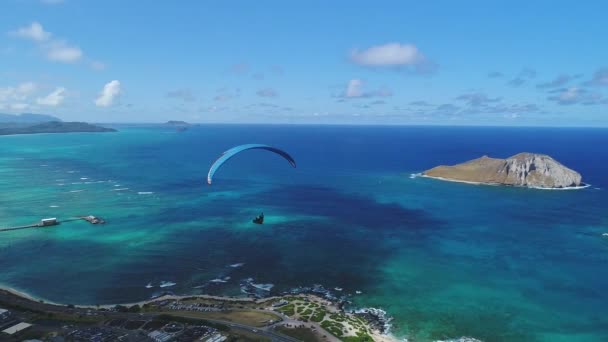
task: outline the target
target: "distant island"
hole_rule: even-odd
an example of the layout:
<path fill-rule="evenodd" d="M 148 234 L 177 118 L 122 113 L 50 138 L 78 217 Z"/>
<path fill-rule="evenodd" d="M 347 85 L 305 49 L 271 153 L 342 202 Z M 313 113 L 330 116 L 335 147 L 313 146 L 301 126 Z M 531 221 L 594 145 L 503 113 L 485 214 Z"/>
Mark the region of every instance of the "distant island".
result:
<path fill-rule="evenodd" d="M 98 126 L 82 122 L 70 122 L 52 121 L 50 122 L 46 122 L 30 124 L 18 123 L 10 122 L 12 123 L 0 123 L 0 135 L 36 134 L 41 133 L 61 133 L 84 132 L 116 132 L 115 129 Z"/>
<path fill-rule="evenodd" d="M 183 121 L 171 120 L 165 123 L 166 125 L 175 126 L 190 126 L 191 124 L 187 122 Z"/>
<path fill-rule="evenodd" d="M 176 129 L 177 132 L 183 132 L 189 129 L 192 125 L 190 123 L 183 121 L 171 120 L 167 122 L 166 121 L 165 125 Z"/>
<path fill-rule="evenodd" d="M 30 124 L 48 122 L 52 122 L 54 121 L 61 122 L 62 120 L 54 116 L 43 114 L 23 113 L 14 115 L 12 114 L 8 114 L 0 113 L 0 123 L 25 124 Z"/>
<path fill-rule="evenodd" d="M 548 189 L 554 189 L 575 188 L 583 186 L 582 177 L 579 173 L 563 165 L 548 155 L 529 153 L 520 153 L 505 159 L 491 158 L 486 156 L 451 166 L 438 166 L 423 172 L 423 176 L 444 180 L 482 184 L 493 184 Z"/>

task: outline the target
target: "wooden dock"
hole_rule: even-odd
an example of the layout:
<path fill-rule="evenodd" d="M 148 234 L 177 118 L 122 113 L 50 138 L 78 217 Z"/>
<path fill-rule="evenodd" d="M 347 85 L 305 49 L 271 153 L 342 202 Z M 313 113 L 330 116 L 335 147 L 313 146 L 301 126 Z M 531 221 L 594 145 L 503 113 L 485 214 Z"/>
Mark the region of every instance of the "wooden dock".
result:
<path fill-rule="evenodd" d="M 36 228 L 47 228 L 52 227 L 58 225 L 62 223 L 76 221 L 80 220 L 84 220 L 92 224 L 105 224 L 106 222 L 101 218 L 91 215 L 86 216 L 80 216 L 67 219 L 60 221 L 56 219 L 43 219 L 38 223 L 28 225 L 0 228 L 0 232 L 12 231 L 17 230 Z"/>
<path fill-rule="evenodd" d="M 27 225 L 23 226 L 10 227 L 4 228 L 0 228 L 0 232 L 18 230 L 32 228 L 36 228 L 51 227 L 49 226 L 44 226 L 38 223 L 38 224 Z"/>

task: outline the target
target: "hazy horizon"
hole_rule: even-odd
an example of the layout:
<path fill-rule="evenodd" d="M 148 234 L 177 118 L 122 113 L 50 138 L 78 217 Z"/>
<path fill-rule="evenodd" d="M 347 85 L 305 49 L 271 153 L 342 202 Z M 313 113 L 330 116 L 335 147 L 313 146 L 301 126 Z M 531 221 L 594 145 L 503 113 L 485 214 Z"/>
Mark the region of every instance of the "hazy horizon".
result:
<path fill-rule="evenodd" d="M 170 3 L 147 5 L 109 1 L 99 3 L 70 0 L 7 0 L 0 5 L 0 113 L 28 112 L 55 115 L 66 121 L 149 123 L 176 120 L 201 123 L 256 123 L 511 126 L 608 126 L 608 50 L 602 40 L 608 32 L 608 27 L 602 24 L 608 4 L 594 0 L 576 8 L 565 2 L 512 2 L 501 4 L 476 1 L 431 4 L 389 1 L 380 3 L 334 2 L 329 6 L 320 0 L 298 5 L 272 1 L 263 4 L 240 2 L 206 3 L 187 1 L 176 7 Z"/>

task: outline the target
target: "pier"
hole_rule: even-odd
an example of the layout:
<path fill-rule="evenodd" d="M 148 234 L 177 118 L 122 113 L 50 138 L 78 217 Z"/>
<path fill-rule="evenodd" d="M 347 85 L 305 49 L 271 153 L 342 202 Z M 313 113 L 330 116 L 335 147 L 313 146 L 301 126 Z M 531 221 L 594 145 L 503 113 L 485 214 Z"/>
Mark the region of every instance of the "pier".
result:
<path fill-rule="evenodd" d="M 75 221 L 79 220 L 83 220 L 88 222 L 92 224 L 104 224 L 107 222 L 103 219 L 92 215 L 86 216 L 79 216 L 67 219 L 60 221 L 56 218 L 49 218 L 41 219 L 40 222 L 28 225 L 0 228 L 0 232 L 19 230 L 25 229 L 38 228 L 46 228 L 58 225 L 62 223 Z"/>

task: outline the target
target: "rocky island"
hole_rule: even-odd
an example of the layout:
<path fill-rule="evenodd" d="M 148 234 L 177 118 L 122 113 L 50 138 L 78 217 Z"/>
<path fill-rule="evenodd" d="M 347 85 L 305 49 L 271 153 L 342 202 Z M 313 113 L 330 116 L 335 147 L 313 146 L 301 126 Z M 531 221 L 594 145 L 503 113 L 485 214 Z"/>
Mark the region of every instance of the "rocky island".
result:
<path fill-rule="evenodd" d="M 574 188 L 583 186 L 582 177 L 579 173 L 563 165 L 548 155 L 531 153 L 520 153 L 505 159 L 493 158 L 486 156 L 451 166 L 438 166 L 423 172 L 423 176 L 445 180 L 483 184 L 493 184 L 548 189 L 555 189 Z"/>

